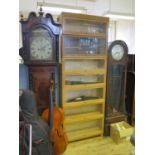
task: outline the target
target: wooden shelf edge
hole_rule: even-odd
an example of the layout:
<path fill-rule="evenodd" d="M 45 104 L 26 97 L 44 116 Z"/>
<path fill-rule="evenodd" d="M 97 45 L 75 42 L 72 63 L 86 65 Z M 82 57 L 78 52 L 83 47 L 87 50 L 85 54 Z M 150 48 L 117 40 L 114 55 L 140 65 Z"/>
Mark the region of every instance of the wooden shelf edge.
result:
<path fill-rule="evenodd" d="M 83 59 L 92 60 L 102 60 L 106 59 L 106 56 L 104 55 L 71 55 L 73 56 L 69 55 L 64 56 L 62 59 L 65 60 L 79 60 Z"/>
<path fill-rule="evenodd" d="M 85 84 L 71 85 L 64 85 L 64 89 L 67 90 L 73 90 L 86 89 L 91 89 L 102 88 L 106 85 L 103 83 L 96 83 L 98 84 L 94 83 L 96 84 Z"/>
<path fill-rule="evenodd" d="M 90 112 L 92 113 L 88 113 L 84 114 L 86 113 L 82 114 L 74 115 L 65 116 L 64 124 L 67 125 L 68 124 L 72 124 L 80 122 L 84 122 L 93 120 L 102 119 L 103 119 L 103 113 L 99 112 Z"/>
<path fill-rule="evenodd" d="M 76 70 L 66 71 L 65 70 L 64 75 L 104 75 L 105 72 L 104 69 L 95 69 L 91 70 Z"/>
<path fill-rule="evenodd" d="M 63 20 L 68 18 L 69 19 L 80 20 L 89 21 L 103 23 L 108 23 L 109 22 L 109 18 L 108 17 L 104 17 L 92 15 L 82 14 L 79 13 L 75 14 L 63 12 L 61 17 L 62 17 Z"/>
<path fill-rule="evenodd" d="M 92 137 L 98 136 L 102 134 L 102 130 L 98 127 L 94 127 L 96 128 L 90 128 L 77 131 L 67 132 L 67 135 L 69 142 L 83 139 L 87 138 Z"/>
<path fill-rule="evenodd" d="M 63 107 L 66 108 L 72 108 L 82 106 L 91 105 L 100 104 L 104 104 L 102 103 L 106 101 L 103 99 L 92 99 L 90 100 L 80 101 L 76 102 L 72 102 L 64 103 Z"/>
<path fill-rule="evenodd" d="M 63 31 L 63 36 L 67 35 L 66 36 L 69 35 L 69 36 L 78 37 L 84 37 L 97 38 L 101 38 L 105 39 L 107 37 L 106 33 L 87 33 L 81 32 L 83 33 L 79 32 L 71 32 L 65 31 L 64 33 Z"/>

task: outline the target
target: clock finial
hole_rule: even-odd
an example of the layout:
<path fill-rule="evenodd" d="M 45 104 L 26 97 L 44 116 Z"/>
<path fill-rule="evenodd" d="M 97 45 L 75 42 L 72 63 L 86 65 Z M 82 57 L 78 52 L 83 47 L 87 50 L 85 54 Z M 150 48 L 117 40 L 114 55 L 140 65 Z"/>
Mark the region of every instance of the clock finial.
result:
<path fill-rule="evenodd" d="M 40 5 L 39 14 L 41 16 L 43 16 L 43 13 L 42 4 Z"/>

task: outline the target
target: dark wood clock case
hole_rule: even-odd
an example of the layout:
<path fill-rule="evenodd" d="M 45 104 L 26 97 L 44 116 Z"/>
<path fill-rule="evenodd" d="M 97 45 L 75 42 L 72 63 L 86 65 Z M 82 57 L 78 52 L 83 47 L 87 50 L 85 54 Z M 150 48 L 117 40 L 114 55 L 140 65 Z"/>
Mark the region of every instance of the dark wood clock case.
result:
<path fill-rule="evenodd" d="M 123 121 L 126 119 L 125 113 L 125 98 L 126 80 L 127 65 L 128 57 L 128 48 L 125 42 L 124 42 L 120 40 L 115 40 L 117 41 L 112 42 L 108 49 L 108 54 L 107 79 L 107 90 L 106 97 L 105 116 L 105 130 L 104 134 L 105 136 L 109 136 L 110 134 L 110 124 L 118 122 Z M 124 55 L 123 55 L 122 59 L 118 60 L 114 60 L 111 53 L 112 53 L 112 47 L 118 44 L 119 44 L 123 47 L 124 51 Z"/>
<path fill-rule="evenodd" d="M 129 58 L 128 62 L 127 73 L 126 90 L 126 105 L 127 119 L 129 124 L 134 125 L 135 123 L 135 54 L 128 54 L 128 60 Z"/>
<path fill-rule="evenodd" d="M 39 13 L 38 17 L 35 12 L 31 12 L 29 15 L 28 19 L 26 20 L 21 19 L 20 24 L 21 22 L 22 28 L 22 38 L 23 46 L 20 50 L 19 53 L 22 58 L 23 58 L 24 62 L 24 64 L 28 66 L 29 76 L 29 81 L 30 89 L 33 90 L 36 96 L 37 101 L 38 111 L 41 113 L 49 104 L 49 93 L 50 83 L 53 78 L 54 80 L 54 75 L 56 70 L 59 65 L 58 63 L 59 61 L 59 44 L 60 24 L 55 23 L 52 17 L 52 15 L 48 14 L 44 16 L 43 12 L 39 12 Z M 36 29 L 38 28 L 43 28 L 47 30 L 52 38 L 52 40 L 53 56 L 51 60 L 31 60 L 30 57 L 30 37 L 32 30 Z"/>

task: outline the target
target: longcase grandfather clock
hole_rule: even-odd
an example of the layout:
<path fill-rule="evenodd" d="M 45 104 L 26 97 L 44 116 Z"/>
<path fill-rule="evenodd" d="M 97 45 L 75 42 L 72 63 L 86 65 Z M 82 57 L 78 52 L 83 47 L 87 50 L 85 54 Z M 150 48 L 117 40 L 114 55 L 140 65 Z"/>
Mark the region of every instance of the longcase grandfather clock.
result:
<path fill-rule="evenodd" d="M 20 54 L 24 61 L 24 65 L 25 64 L 28 66 L 29 74 L 29 79 L 30 89 L 34 91 L 35 94 L 37 99 L 37 103 L 38 111 L 41 112 L 49 105 L 49 92 L 50 82 L 53 77 L 55 71 L 58 64 L 58 60 L 59 56 L 58 53 L 60 28 L 60 24 L 56 24 L 53 19 L 52 15 L 48 14 L 44 15 L 42 11 L 40 11 L 38 16 L 35 12 L 30 12 L 28 19 L 26 20 L 21 19 L 20 24 L 21 22 L 22 28 L 22 38 L 23 46 L 20 50 Z"/>
<path fill-rule="evenodd" d="M 126 120 L 125 104 L 125 100 L 126 80 L 127 67 L 128 55 L 128 48 L 125 42 L 121 40 L 114 40 L 110 45 L 108 49 L 108 67 L 107 72 L 108 70 L 107 79 L 107 85 L 106 104 L 105 108 L 106 106 L 105 112 L 106 110 L 105 117 L 105 134 L 106 136 L 110 135 L 110 124 Z"/>

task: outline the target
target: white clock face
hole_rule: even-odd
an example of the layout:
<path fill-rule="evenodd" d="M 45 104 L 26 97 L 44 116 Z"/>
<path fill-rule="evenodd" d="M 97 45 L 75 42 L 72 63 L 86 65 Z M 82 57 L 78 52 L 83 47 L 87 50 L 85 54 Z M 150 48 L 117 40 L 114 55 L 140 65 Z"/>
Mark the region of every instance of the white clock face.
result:
<path fill-rule="evenodd" d="M 111 54 L 113 59 L 119 61 L 117 60 L 121 60 L 123 58 L 124 54 L 124 50 L 122 46 L 120 45 L 115 45 L 112 49 L 112 50 Z"/>
<path fill-rule="evenodd" d="M 52 58 L 52 39 L 49 34 L 47 30 L 43 29 L 39 28 L 41 29 L 34 30 L 32 34 L 32 36 L 30 42 L 30 59 L 33 60 L 51 60 Z"/>

